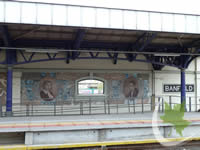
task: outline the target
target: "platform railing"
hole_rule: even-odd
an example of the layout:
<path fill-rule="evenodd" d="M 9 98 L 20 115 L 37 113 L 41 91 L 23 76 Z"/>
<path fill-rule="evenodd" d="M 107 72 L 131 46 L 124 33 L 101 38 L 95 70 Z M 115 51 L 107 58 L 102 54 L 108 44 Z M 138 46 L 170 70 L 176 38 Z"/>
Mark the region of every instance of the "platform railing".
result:
<path fill-rule="evenodd" d="M 160 111 L 164 112 L 164 102 L 167 102 L 169 105 L 171 109 L 172 107 L 173 109 L 174 105 L 179 104 L 181 104 L 181 97 L 179 96 L 158 96 L 157 98 L 157 102 L 156 100 L 157 104 L 159 101 L 159 111 L 162 112 Z M 200 97 L 191 96 L 187 96 L 186 98 L 185 107 L 185 111 L 188 112 L 196 112 L 200 110 Z"/>
<path fill-rule="evenodd" d="M 94 98 L 90 98 L 87 100 L 77 100 L 73 102 L 62 102 L 62 101 L 43 104 L 39 104 L 34 102 L 25 103 L 21 103 L 19 99 L 19 103 L 13 103 L 12 108 L 12 116 L 51 116 L 74 115 L 85 115 L 108 114 L 121 114 L 130 113 L 134 114 L 139 113 L 143 113 L 150 112 L 154 111 L 155 105 L 158 105 L 158 111 L 162 113 L 163 111 L 164 113 L 165 107 L 164 102 L 167 102 L 170 106 L 172 109 L 174 105 L 181 103 L 180 98 L 180 96 L 152 96 L 151 98 L 150 96 L 148 101 L 142 99 L 139 103 L 134 100 L 128 100 L 124 103 L 120 102 L 116 100 L 116 101 L 106 99 L 98 100 Z M 200 108 L 200 97 L 194 98 L 196 97 L 189 96 L 187 97 L 186 98 L 186 111 L 189 112 L 194 112 L 199 110 Z M 7 115 L 6 110 L 6 106 L 4 105 L 0 105 L 0 116 L 2 117 L 6 117 Z"/>

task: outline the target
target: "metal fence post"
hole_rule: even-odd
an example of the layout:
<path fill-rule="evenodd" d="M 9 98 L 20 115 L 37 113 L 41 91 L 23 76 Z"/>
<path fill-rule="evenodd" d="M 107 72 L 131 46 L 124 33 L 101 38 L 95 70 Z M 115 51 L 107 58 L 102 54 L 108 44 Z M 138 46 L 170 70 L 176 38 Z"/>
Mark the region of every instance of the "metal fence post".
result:
<path fill-rule="evenodd" d="M 64 102 L 62 102 L 61 107 L 61 113 L 63 116 L 63 108 Z"/>
<path fill-rule="evenodd" d="M 29 116 L 29 104 L 26 104 L 26 116 Z"/>
<path fill-rule="evenodd" d="M 110 114 L 110 103 L 108 99 L 107 103 L 108 101 L 108 114 Z"/>
<path fill-rule="evenodd" d="M 164 99 L 162 97 L 162 112 L 164 112 Z"/>
<path fill-rule="evenodd" d="M 130 114 L 130 103 L 128 98 L 128 111 Z"/>
<path fill-rule="evenodd" d="M 143 97 L 142 100 L 142 113 L 144 113 L 144 106 Z"/>
<path fill-rule="evenodd" d="M 31 113 L 33 117 L 33 103 L 31 103 Z"/>
<path fill-rule="evenodd" d="M 106 105 L 106 99 L 104 99 L 104 113 L 106 114 L 107 113 L 106 108 L 107 110 Z"/>
<path fill-rule="evenodd" d="M 83 103 L 84 102 L 80 101 L 80 115 L 83 115 Z"/>
<path fill-rule="evenodd" d="M 197 102 L 197 105 L 199 105 L 199 108 L 197 106 L 197 111 L 200 112 L 200 98 L 199 100 L 199 104 Z"/>
<path fill-rule="evenodd" d="M 160 98 L 159 96 L 158 101 L 159 106 L 158 110 L 160 113 Z"/>
<path fill-rule="evenodd" d="M 54 116 L 56 116 L 56 101 L 54 104 Z"/>
<path fill-rule="evenodd" d="M 191 97 L 189 97 L 189 112 L 191 112 Z"/>
<path fill-rule="evenodd" d="M 91 114 L 91 98 L 89 98 L 89 114 Z"/>
<path fill-rule="evenodd" d="M 80 103 L 83 103 L 81 104 L 82 108 L 81 111 L 82 109 L 82 116 L 84 113 L 84 101 Z"/>
<path fill-rule="evenodd" d="M 118 107 L 118 101 L 116 106 L 117 110 L 117 115 L 118 113 L 118 109 L 119 105 Z"/>
<path fill-rule="evenodd" d="M 199 106 L 200 104 L 200 99 L 199 99 L 198 99 L 195 104 L 196 106 L 196 110 L 194 111 L 199 112 L 200 112 Z M 198 100 L 199 100 L 199 104 L 198 105 Z"/>
<path fill-rule="evenodd" d="M 169 101 L 170 109 L 172 109 L 172 98 L 173 97 L 169 96 Z"/>

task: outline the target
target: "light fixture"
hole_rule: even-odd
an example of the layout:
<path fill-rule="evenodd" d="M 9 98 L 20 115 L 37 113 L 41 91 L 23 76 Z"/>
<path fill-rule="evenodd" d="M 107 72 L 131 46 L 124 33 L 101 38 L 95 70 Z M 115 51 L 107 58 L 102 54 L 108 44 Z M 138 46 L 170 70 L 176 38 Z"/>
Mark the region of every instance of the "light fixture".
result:
<path fill-rule="evenodd" d="M 25 49 L 25 52 L 29 52 L 34 53 L 32 52 L 41 53 L 58 53 L 59 51 L 58 50 L 46 49 Z"/>
<path fill-rule="evenodd" d="M 180 56 L 180 54 L 174 53 L 155 53 L 154 56 Z"/>

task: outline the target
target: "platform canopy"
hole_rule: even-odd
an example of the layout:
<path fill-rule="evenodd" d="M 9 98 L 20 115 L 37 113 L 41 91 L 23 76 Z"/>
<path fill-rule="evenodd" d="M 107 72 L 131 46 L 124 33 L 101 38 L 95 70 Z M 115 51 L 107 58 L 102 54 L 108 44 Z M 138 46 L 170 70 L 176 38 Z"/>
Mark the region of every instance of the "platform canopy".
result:
<path fill-rule="evenodd" d="M 10 64 L 14 65 L 26 63 L 37 62 L 32 60 L 34 56 L 34 52 L 46 52 L 49 59 L 41 60 L 41 61 L 57 59 L 58 60 L 66 60 L 67 63 L 70 63 L 70 59 L 112 59 L 114 64 L 117 64 L 117 60 L 122 60 L 147 62 L 153 64 L 154 69 L 159 70 L 165 65 L 173 66 L 179 68 L 187 68 L 190 62 L 199 55 L 200 37 L 200 16 L 196 15 L 141 11 L 108 8 L 104 8 L 80 6 L 76 6 L 60 4 L 51 4 L 31 2 L 13 1 L 0 1 L 0 45 L 1 49 L 7 49 L 7 55 L 15 61 L 10 62 L 7 60 L 0 60 L 0 64 Z M 62 58 L 50 54 L 52 49 L 58 51 L 66 51 Z M 28 52 L 28 48 L 32 48 L 29 52 L 33 52 L 33 57 L 25 58 L 24 51 Z M 100 57 L 97 51 L 104 51 L 108 57 Z M 86 49 L 90 56 L 82 57 L 80 54 Z M 20 62 L 14 59 L 20 54 L 25 60 Z M 137 59 L 139 53 L 144 55 L 145 59 L 141 60 Z M 121 57 L 120 53 L 124 53 L 124 57 Z"/>
<path fill-rule="evenodd" d="M 114 29 L 137 30 L 168 32 L 190 33 L 199 34 L 200 32 L 200 16 L 198 15 L 180 14 L 159 12 L 155 12 L 141 11 L 120 9 L 108 8 L 89 7 L 83 6 L 75 6 L 60 4 L 56 4 L 36 3 L 32 2 L 10 1 L 0 1 L 0 22 L 7 23 L 35 24 L 44 25 L 50 25 L 69 26 L 82 27 L 103 28 Z"/>

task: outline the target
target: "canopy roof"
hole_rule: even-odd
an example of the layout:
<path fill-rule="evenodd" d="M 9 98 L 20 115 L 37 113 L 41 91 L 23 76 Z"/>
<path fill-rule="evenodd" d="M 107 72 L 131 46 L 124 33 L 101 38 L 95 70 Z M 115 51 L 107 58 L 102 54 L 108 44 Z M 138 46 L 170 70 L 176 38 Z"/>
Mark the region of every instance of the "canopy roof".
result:
<path fill-rule="evenodd" d="M 145 44 L 144 40 L 148 40 L 148 45 L 145 46 L 143 50 L 147 51 L 150 50 L 154 51 L 174 49 L 175 50 L 170 52 L 180 52 L 180 49 L 185 48 L 198 47 L 199 45 L 198 43 L 200 38 L 200 34 L 193 34 L 173 33 L 163 32 L 141 31 L 112 29 L 90 28 L 71 27 L 55 26 L 29 25 L 20 24 L 1 24 L 1 27 L 6 26 L 12 40 L 13 47 L 17 47 L 22 48 L 22 47 L 47 48 L 53 48 L 72 49 L 75 40 L 78 38 L 81 40 L 80 48 L 79 46 L 78 49 L 107 49 L 130 50 L 132 45 L 132 50 L 137 51 L 138 49 L 133 47 L 138 44 Z M 4 36 L 1 31 L 0 42 L 0 47 L 4 46 L 3 37 Z"/>
<path fill-rule="evenodd" d="M 144 54 L 146 60 L 141 60 L 149 63 L 153 63 L 154 69 L 162 69 L 163 65 L 168 65 L 180 68 L 187 68 L 190 62 L 199 55 L 200 37 L 200 16 L 196 15 L 180 14 L 142 11 L 126 10 L 78 6 L 47 4 L 22 2 L 0 1 L 0 45 L 1 49 L 7 49 L 7 61 L 0 61 L 1 64 L 6 64 L 13 65 L 21 63 L 29 63 L 34 61 L 24 59 L 24 62 L 17 62 L 17 54 L 23 48 L 23 50 L 30 48 L 35 49 L 49 53 L 50 49 L 66 51 L 67 55 L 62 58 L 67 57 L 67 60 L 74 59 L 80 59 L 81 50 L 87 50 L 91 56 L 83 59 L 104 59 L 106 57 L 101 58 L 93 55 L 93 50 L 103 50 L 109 56 L 105 59 L 113 59 L 113 63 L 116 64 L 118 59 L 123 59 L 130 61 L 137 61 L 137 54 L 140 53 Z M 125 58 L 119 58 L 118 55 L 119 51 L 125 55 Z M 48 56 L 49 60 L 56 59 Z M 164 52 L 166 56 L 162 56 Z"/>

